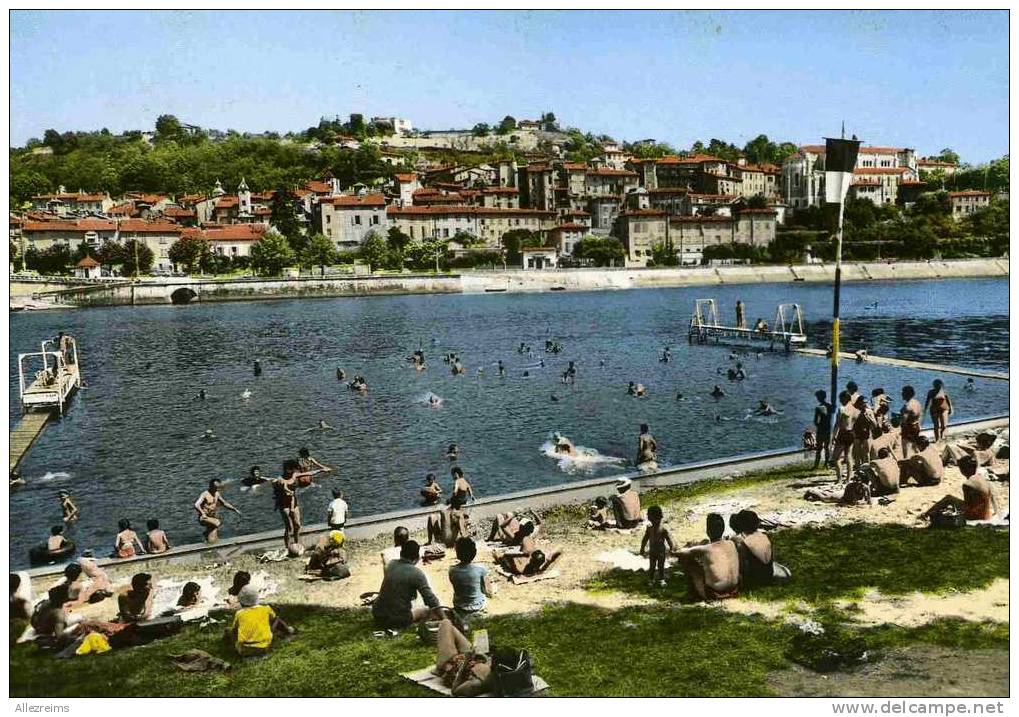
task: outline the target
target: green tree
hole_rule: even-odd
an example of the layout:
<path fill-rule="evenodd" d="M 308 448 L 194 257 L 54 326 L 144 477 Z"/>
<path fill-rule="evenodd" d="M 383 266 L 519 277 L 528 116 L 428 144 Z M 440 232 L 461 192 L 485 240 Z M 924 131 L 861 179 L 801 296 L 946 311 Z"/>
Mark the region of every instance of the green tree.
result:
<path fill-rule="evenodd" d="M 946 162 L 951 164 L 958 165 L 960 161 L 960 157 L 955 151 L 950 148 L 943 148 L 937 157 L 938 161 Z"/>
<path fill-rule="evenodd" d="M 113 240 L 104 242 L 97 253 L 96 259 L 102 264 L 110 266 L 119 265 L 124 263 L 123 245 Z"/>
<path fill-rule="evenodd" d="M 27 250 L 25 260 L 26 267 L 44 274 L 56 275 L 69 273 L 71 263 L 71 253 L 69 247 L 63 244 L 55 244 L 44 250 L 40 251 L 32 247 Z"/>
<path fill-rule="evenodd" d="M 193 273 L 195 268 L 206 263 L 212 252 L 210 243 L 204 239 L 183 239 L 175 241 L 168 249 L 168 258 L 175 266 L 182 267 L 189 274 Z"/>
<path fill-rule="evenodd" d="M 573 256 L 579 259 L 584 259 L 592 262 L 597 266 L 608 266 L 622 260 L 625 256 L 625 251 L 621 242 L 614 237 L 599 237 L 591 235 L 579 241 L 574 247 Z"/>
<path fill-rule="evenodd" d="M 336 258 L 336 252 L 332 243 L 329 239 L 320 233 L 316 233 L 310 237 L 306 246 L 301 254 L 301 266 L 309 268 L 320 265 L 323 268 L 334 263 Z"/>
<path fill-rule="evenodd" d="M 136 239 L 130 239 L 124 245 L 121 251 L 121 261 L 125 273 L 133 276 L 137 276 L 144 273 L 148 273 L 154 260 L 154 252 L 143 242 Z"/>
<path fill-rule="evenodd" d="M 503 135 L 508 134 L 517 129 L 517 122 L 514 117 L 507 115 L 503 119 L 498 126 L 497 131 L 498 134 Z"/>
<path fill-rule="evenodd" d="M 521 249 L 528 247 L 539 247 L 543 245 L 541 237 L 536 233 L 529 230 L 521 229 L 516 229 L 505 232 L 501 238 L 501 242 L 505 251 L 505 258 L 507 265 L 519 265 L 521 258 Z"/>
<path fill-rule="evenodd" d="M 491 132 L 490 126 L 486 123 L 477 123 L 472 129 L 472 135 L 475 137 L 483 137 L 488 136 Z"/>
<path fill-rule="evenodd" d="M 228 273 L 232 267 L 230 258 L 220 253 L 211 251 L 200 258 L 199 267 L 203 273 L 215 275 Z"/>
<path fill-rule="evenodd" d="M 302 252 L 307 244 L 307 239 L 303 234 L 301 225 L 299 221 L 295 204 L 290 192 L 285 187 L 279 187 L 274 194 L 271 207 L 270 225 L 286 238 L 293 250 L 298 253 Z"/>
<path fill-rule="evenodd" d="M 675 249 L 670 251 L 662 242 L 652 247 L 652 255 L 653 263 L 657 266 L 677 266 L 679 262 Z"/>
<path fill-rule="evenodd" d="M 387 235 L 387 244 L 390 251 L 397 251 L 402 253 L 411 241 L 409 236 L 394 225 L 389 228 Z"/>
<path fill-rule="evenodd" d="M 746 202 L 746 207 L 754 209 L 763 209 L 768 207 L 768 203 L 767 199 L 764 195 L 759 193 L 748 198 Z"/>
<path fill-rule="evenodd" d="M 251 246 L 251 264 L 255 271 L 265 275 L 274 276 L 281 274 L 284 268 L 293 264 L 295 260 L 295 254 L 286 238 L 275 228 L 270 228 Z"/>
<path fill-rule="evenodd" d="M 371 231 L 366 236 L 360 248 L 360 258 L 367 263 L 372 271 L 382 268 L 385 264 L 389 250 L 386 240 L 381 237 L 377 232 Z"/>
<path fill-rule="evenodd" d="M 167 140 L 176 140 L 180 139 L 183 133 L 182 127 L 180 122 L 176 116 L 168 114 L 159 115 L 155 123 L 155 127 L 157 138 Z"/>
<path fill-rule="evenodd" d="M 646 143 L 627 145 L 628 151 L 634 156 L 640 159 L 656 159 L 668 155 L 673 155 L 677 154 L 675 148 L 666 143 L 655 142 L 657 143 Z"/>

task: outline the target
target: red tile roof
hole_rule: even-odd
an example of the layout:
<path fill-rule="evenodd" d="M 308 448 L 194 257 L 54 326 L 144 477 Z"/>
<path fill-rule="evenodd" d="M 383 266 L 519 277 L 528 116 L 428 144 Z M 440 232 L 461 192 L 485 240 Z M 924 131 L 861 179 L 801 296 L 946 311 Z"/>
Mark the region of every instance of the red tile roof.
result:
<path fill-rule="evenodd" d="M 121 232 L 142 233 L 156 233 L 179 234 L 181 227 L 173 222 L 165 221 L 149 221 L 141 219 L 125 219 L 120 222 L 119 227 Z"/>
<path fill-rule="evenodd" d="M 222 241 L 256 241 L 266 232 L 266 227 L 260 224 L 236 224 L 217 227 L 195 228 L 187 228 L 182 231 L 182 239 L 189 239 L 203 238 L 211 242 Z"/>
<path fill-rule="evenodd" d="M 196 216 L 194 210 L 176 206 L 170 206 L 163 209 L 163 214 L 168 217 L 189 218 Z"/>
<path fill-rule="evenodd" d="M 731 223 L 732 221 L 731 217 L 721 216 L 712 216 L 697 215 L 691 216 L 673 217 L 670 221 L 673 223 Z"/>
<path fill-rule="evenodd" d="M 398 173 L 394 175 L 396 181 L 408 183 L 416 181 L 417 175 L 413 173 Z"/>
<path fill-rule="evenodd" d="M 666 212 L 664 210 L 654 209 L 632 209 L 621 213 L 621 216 L 639 216 L 644 217 L 665 216 Z"/>
<path fill-rule="evenodd" d="M 316 194 L 330 194 L 332 190 L 330 183 L 326 181 L 310 180 L 304 185 L 304 189 Z"/>
<path fill-rule="evenodd" d="M 991 192 L 976 190 L 965 190 L 963 191 L 949 192 L 949 196 L 953 198 L 959 197 L 959 198 L 968 196 L 973 197 L 982 196 L 991 197 Z"/>
<path fill-rule="evenodd" d="M 77 268 L 95 268 L 101 266 L 98 262 L 89 255 L 86 255 L 83 259 L 79 261 L 76 265 Z"/>
<path fill-rule="evenodd" d="M 470 206 L 463 205 L 455 206 L 422 206 L 416 205 L 411 207 L 392 207 L 387 208 L 387 214 L 393 216 L 407 216 L 435 214 L 451 215 L 500 216 L 534 216 L 550 218 L 555 216 L 555 212 L 530 209 L 522 209 Z"/>
<path fill-rule="evenodd" d="M 90 231 L 103 232 L 114 232 L 118 224 L 112 220 L 90 219 L 82 219 L 75 221 L 62 220 L 54 221 L 25 221 L 24 232 L 45 232 L 50 231 L 73 232 L 86 232 Z"/>
<path fill-rule="evenodd" d="M 134 203 L 130 202 L 124 202 L 124 203 L 116 205 L 110 208 L 107 213 L 111 215 L 121 215 L 130 216 L 135 213 Z"/>
<path fill-rule="evenodd" d="M 564 224 L 556 227 L 551 231 L 567 232 L 580 231 L 585 232 L 591 229 L 585 225 L 577 224 Z"/>
<path fill-rule="evenodd" d="M 481 194 L 501 194 L 506 195 L 513 194 L 515 195 L 519 193 L 518 189 L 514 187 L 487 187 L 481 190 Z"/>
<path fill-rule="evenodd" d="M 702 193 L 690 193 L 690 199 L 701 199 L 709 201 L 733 201 L 738 198 L 733 195 L 710 194 Z"/>
<path fill-rule="evenodd" d="M 562 165 L 563 169 L 570 171 L 580 171 L 587 170 L 588 168 L 587 164 L 583 162 L 564 162 Z"/>
<path fill-rule="evenodd" d="M 230 195 L 226 195 L 217 199 L 215 203 L 215 209 L 224 209 L 234 207 L 239 204 L 239 197 Z"/>
<path fill-rule="evenodd" d="M 339 195 L 323 198 L 320 203 L 325 204 L 330 204 L 337 207 L 385 207 L 386 203 L 384 195 L 377 193 L 372 193 L 359 196 L 357 195 Z"/>
<path fill-rule="evenodd" d="M 591 216 L 590 213 L 584 210 L 570 210 L 572 211 L 565 212 L 563 216 Z"/>

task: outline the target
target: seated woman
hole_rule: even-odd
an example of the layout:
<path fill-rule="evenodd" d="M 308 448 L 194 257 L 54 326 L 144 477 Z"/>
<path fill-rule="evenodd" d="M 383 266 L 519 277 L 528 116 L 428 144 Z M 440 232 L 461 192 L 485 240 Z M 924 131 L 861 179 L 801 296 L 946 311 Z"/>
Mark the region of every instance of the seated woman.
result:
<path fill-rule="evenodd" d="M 306 572 L 317 574 L 324 579 L 337 580 L 349 577 L 351 573 L 347 563 L 347 555 L 343 546 L 345 542 L 345 537 L 342 531 L 332 530 L 311 550 L 309 562 L 306 567 Z"/>
<path fill-rule="evenodd" d="M 115 539 L 114 550 L 113 557 L 124 558 L 128 558 L 133 557 L 137 554 L 145 554 L 145 551 L 136 533 L 132 530 L 130 521 L 126 519 L 121 519 L 118 524 L 119 531 Z"/>
<path fill-rule="evenodd" d="M 226 600 L 227 606 L 234 609 L 239 606 L 238 597 L 242 589 L 251 583 L 251 576 L 249 572 L 241 570 L 236 572 L 233 577 L 231 586 L 228 590 Z"/>
<path fill-rule="evenodd" d="M 94 556 L 94 550 L 88 549 L 82 553 L 82 557 L 77 560 L 84 574 L 92 583 L 88 589 L 91 594 L 88 598 L 90 602 L 94 602 L 98 600 L 92 596 L 97 595 L 101 595 L 100 599 L 104 599 L 108 597 L 112 597 L 112 585 L 107 574 L 98 564 Z"/>
<path fill-rule="evenodd" d="M 118 596 L 119 613 L 118 618 L 120 622 L 142 622 L 151 618 L 152 602 L 154 595 L 151 575 L 147 573 L 138 573 L 131 578 L 131 588 Z"/>
<path fill-rule="evenodd" d="M 739 555 L 739 577 L 741 586 L 767 585 L 786 581 L 791 577 L 790 572 L 785 566 L 774 562 L 772 545 L 768 536 L 760 530 L 760 519 L 754 511 L 742 510 L 733 517 L 731 523 L 738 533 L 733 539 Z"/>
<path fill-rule="evenodd" d="M 453 609 L 462 617 L 472 616 L 484 610 L 486 605 L 486 598 L 494 596 L 494 590 L 488 579 L 488 567 L 474 562 L 477 555 L 477 546 L 471 538 L 461 537 L 456 542 L 455 549 L 458 563 L 449 568 L 448 576 L 453 589 Z"/>
<path fill-rule="evenodd" d="M 450 688 L 453 696 L 476 696 L 485 693 L 490 685 L 491 668 L 487 656 L 474 652 L 472 644 L 456 626 L 448 618 L 440 621 L 437 638 L 437 655 L 435 673 L 441 677 L 444 684 Z"/>
<path fill-rule="evenodd" d="M 470 537 L 471 529 L 468 515 L 464 507 L 466 501 L 459 494 L 454 494 L 447 509 L 428 518 L 427 527 L 428 543 L 440 542 L 448 548 L 453 547 L 458 537 Z"/>
<path fill-rule="evenodd" d="M 197 582 L 189 581 L 183 586 L 181 595 L 178 599 L 176 606 L 179 609 L 189 609 L 198 606 L 201 601 L 201 587 Z"/>
<path fill-rule="evenodd" d="M 994 517 L 998 511 L 998 506 L 990 484 L 984 476 L 978 473 L 978 461 L 972 456 L 966 456 L 959 460 L 959 469 L 966 480 L 962 484 L 963 499 L 950 495 L 945 496 L 920 516 L 921 519 L 932 520 L 937 516 L 954 516 L 961 515 L 966 521 L 986 521 Z"/>

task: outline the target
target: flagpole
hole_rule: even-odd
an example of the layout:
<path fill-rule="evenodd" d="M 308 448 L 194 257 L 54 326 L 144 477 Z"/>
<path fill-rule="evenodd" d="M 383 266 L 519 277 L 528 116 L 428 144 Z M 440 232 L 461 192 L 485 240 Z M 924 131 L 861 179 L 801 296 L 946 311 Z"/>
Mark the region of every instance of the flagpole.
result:
<path fill-rule="evenodd" d="M 835 271 L 833 299 L 832 338 L 831 373 L 831 386 L 830 401 L 833 408 L 830 416 L 834 418 L 834 410 L 837 405 L 838 376 L 840 345 L 840 290 L 841 286 L 844 201 L 839 203 L 838 226 L 836 238 Z"/>

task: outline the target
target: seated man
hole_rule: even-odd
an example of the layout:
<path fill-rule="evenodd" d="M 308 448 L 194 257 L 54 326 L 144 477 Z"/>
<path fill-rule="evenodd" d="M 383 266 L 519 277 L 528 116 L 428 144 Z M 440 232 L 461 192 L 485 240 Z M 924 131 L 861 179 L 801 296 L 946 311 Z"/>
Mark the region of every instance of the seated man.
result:
<path fill-rule="evenodd" d="M 241 607 L 235 614 L 231 626 L 227 632 L 226 637 L 233 645 L 239 655 L 246 657 L 264 654 L 270 649 L 274 635 L 293 635 L 295 630 L 278 617 L 269 605 L 259 605 L 259 590 L 250 584 L 243 587 L 238 596 L 238 601 Z"/>
<path fill-rule="evenodd" d="M 869 465 L 873 473 L 873 478 L 871 488 L 871 493 L 874 497 L 898 493 L 900 485 L 900 470 L 898 461 L 892 455 L 891 450 L 887 447 L 883 447 L 878 450 L 876 459 L 870 461 Z"/>
<path fill-rule="evenodd" d="M 637 527 L 643 523 L 639 494 L 632 487 L 632 482 L 627 478 L 622 478 L 616 481 L 617 495 L 611 497 L 612 507 L 617 527 L 625 529 Z"/>
<path fill-rule="evenodd" d="M 147 573 L 138 573 L 131 578 L 131 588 L 118 596 L 119 622 L 141 622 L 150 619 L 154 594 L 151 575 Z"/>
<path fill-rule="evenodd" d="M 760 530 L 760 519 L 754 511 L 742 510 L 734 516 L 735 527 L 738 533 L 733 539 L 739 555 L 739 574 L 740 584 L 746 586 L 765 585 L 788 581 L 790 573 L 786 567 L 773 561 L 772 545 L 768 536 Z"/>
<path fill-rule="evenodd" d="M 706 524 L 709 541 L 705 544 L 696 545 L 682 549 L 677 552 L 682 569 L 687 580 L 688 591 L 691 598 L 698 601 L 706 600 L 711 601 L 738 596 L 739 574 L 739 555 L 735 543 L 722 539 L 725 529 L 725 522 L 721 515 L 713 513 L 707 516 Z"/>
<path fill-rule="evenodd" d="M 420 559 L 420 545 L 415 541 L 409 540 L 402 545 L 400 558 L 392 561 L 386 566 L 383 581 L 377 598 L 372 606 L 373 617 L 376 625 L 382 629 L 403 629 L 431 615 L 440 605 L 439 599 L 432 590 L 424 573 L 418 566 Z M 413 600 L 419 593 L 424 603 L 425 607 L 412 607 Z"/>
<path fill-rule="evenodd" d="M 64 606 L 68 599 L 67 583 L 60 583 L 49 590 L 46 598 L 36 606 L 32 613 L 30 622 L 37 635 L 37 639 L 44 643 L 55 643 L 63 639 L 64 633 L 68 625 L 67 617 Z"/>
<path fill-rule="evenodd" d="M 450 500 L 449 507 L 442 512 L 429 516 L 427 524 L 428 544 L 439 542 L 451 549 L 459 537 L 470 537 L 471 531 L 469 517 L 464 507 L 467 498 L 454 494 Z"/>
<path fill-rule="evenodd" d="M 311 551 L 310 558 L 306 568 L 306 572 L 315 573 L 325 579 L 335 580 L 347 578 L 351 573 L 347 561 L 347 555 L 344 549 L 345 537 L 342 531 L 332 529 Z"/>
<path fill-rule="evenodd" d="M 931 486 L 940 484 L 944 474 L 944 465 L 939 450 L 923 436 L 919 436 L 913 440 L 916 452 L 908 458 L 899 462 L 900 474 L 900 485 L 906 486 L 911 478 L 915 480 L 918 486 Z"/>
<path fill-rule="evenodd" d="M 962 485 L 963 500 L 951 495 L 945 496 L 919 517 L 929 520 L 938 515 L 961 515 L 968 521 L 981 521 L 990 520 L 998 512 L 998 506 L 990 485 L 985 476 L 979 473 L 977 460 L 972 456 L 966 456 L 959 461 L 960 471 L 966 479 Z"/>

